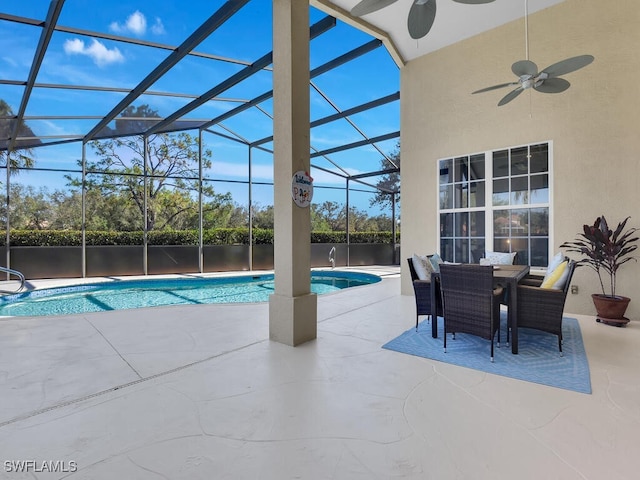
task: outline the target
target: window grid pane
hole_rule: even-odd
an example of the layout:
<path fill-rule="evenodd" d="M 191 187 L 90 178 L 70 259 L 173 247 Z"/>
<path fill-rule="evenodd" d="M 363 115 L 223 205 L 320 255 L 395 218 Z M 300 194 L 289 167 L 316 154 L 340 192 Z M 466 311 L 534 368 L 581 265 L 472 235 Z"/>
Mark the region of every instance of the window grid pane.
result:
<path fill-rule="evenodd" d="M 474 155 L 469 158 L 469 176 L 470 180 L 485 180 L 485 161 L 484 154 L 480 155 Z"/>
<path fill-rule="evenodd" d="M 511 205 L 520 205 L 529 203 L 529 189 L 528 180 L 529 180 L 527 176 L 522 176 L 518 177 L 512 177 L 511 182 L 511 192 L 510 201 Z"/>
<path fill-rule="evenodd" d="M 476 182 L 472 182 L 470 183 L 468 199 L 469 199 L 469 207 L 485 207 L 485 181 L 478 181 Z"/>
<path fill-rule="evenodd" d="M 518 147 L 520 148 L 511 149 L 510 176 L 525 175 L 529 173 L 528 164 L 528 147 Z"/>
<path fill-rule="evenodd" d="M 530 173 L 532 174 L 544 172 L 548 172 L 549 168 L 548 161 L 548 153 L 549 153 L 547 144 L 543 144 L 539 145 L 532 145 L 530 148 Z"/>
<path fill-rule="evenodd" d="M 455 159 L 454 172 L 456 182 L 465 182 L 469 179 L 468 174 L 468 157 L 460 157 Z"/>
<path fill-rule="evenodd" d="M 530 178 L 530 203 L 532 204 L 549 203 L 549 174 L 541 174 L 539 175 L 532 175 Z"/>
<path fill-rule="evenodd" d="M 493 178 L 500 178 L 509 176 L 509 154 L 508 150 L 503 150 L 494 152 L 493 153 Z"/>
<path fill-rule="evenodd" d="M 440 183 L 441 185 L 445 184 L 449 184 L 453 182 L 453 159 L 440 160 L 439 171 L 440 169 L 439 175 Z"/>

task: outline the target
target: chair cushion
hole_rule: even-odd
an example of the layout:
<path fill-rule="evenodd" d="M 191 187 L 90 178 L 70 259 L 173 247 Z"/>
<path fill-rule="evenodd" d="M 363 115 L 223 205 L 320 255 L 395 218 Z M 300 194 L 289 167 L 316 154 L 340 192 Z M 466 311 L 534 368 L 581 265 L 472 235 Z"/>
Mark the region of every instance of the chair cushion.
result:
<path fill-rule="evenodd" d="M 565 258 L 562 252 L 559 252 L 550 259 L 545 276 L 544 275 L 543 283 L 565 259 Z"/>
<path fill-rule="evenodd" d="M 512 265 L 515 258 L 517 252 L 509 253 L 499 252 L 485 251 L 485 258 L 480 260 L 480 265 Z"/>
<path fill-rule="evenodd" d="M 553 272 L 559 264 L 560 265 L 564 260 L 564 254 L 561 252 L 559 252 L 555 254 L 551 260 L 549 260 L 549 265 L 547 266 L 547 270 L 551 272 Z"/>
<path fill-rule="evenodd" d="M 440 271 L 440 266 L 443 262 L 442 258 L 436 253 L 429 257 L 430 263 L 431 261 L 432 268 L 435 273 L 439 273 Z"/>
<path fill-rule="evenodd" d="M 412 261 L 415 272 L 419 279 L 429 281 L 431 280 L 431 274 L 433 270 L 431 263 L 428 256 L 421 256 L 413 253 L 412 257 Z"/>
<path fill-rule="evenodd" d="M 543 282 L 539 288 L 563 289 L 569 275 L 568 261 L 564 261 L 559 264 Z"/>

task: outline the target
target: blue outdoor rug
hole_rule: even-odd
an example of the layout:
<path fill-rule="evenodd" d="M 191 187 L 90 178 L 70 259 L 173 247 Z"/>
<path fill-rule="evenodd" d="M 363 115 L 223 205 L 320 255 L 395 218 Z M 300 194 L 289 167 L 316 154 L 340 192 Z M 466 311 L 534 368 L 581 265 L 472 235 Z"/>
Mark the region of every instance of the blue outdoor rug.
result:
<path fill-rule="evenodd" d="M 430 322 L 424 321 L 419 324 L 418 332 L 414 327 L 382 346 L 383 348 L 495 374 L 587 394 L 591 393 L 590 371 L 579 325 L 577 319 L 564 317 L 563 322 L 563 357 L 559 356 L 557 336 L 535 330 L 523 328 L 519 328 L 519 352 L 516 356 L 511 353 L 511 346 L 506 346 L 506 312 L 502 312 L 501 347 L 494 349 L 494 363 L 490 363 L 490 342 L 474 335 L 458 333 L 454 341 L 450 333 L 447 338 L 447 354 L 443 350 L 443 318 L 438 318 L 438 338 L 432 338 Z"/>

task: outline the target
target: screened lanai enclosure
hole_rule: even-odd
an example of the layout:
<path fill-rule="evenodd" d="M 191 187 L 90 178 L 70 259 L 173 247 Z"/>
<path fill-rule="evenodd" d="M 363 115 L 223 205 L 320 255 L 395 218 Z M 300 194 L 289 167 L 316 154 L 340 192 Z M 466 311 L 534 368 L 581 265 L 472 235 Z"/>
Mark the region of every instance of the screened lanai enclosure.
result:
<path fill-rule="evenodd" d="M 33 278 L 200 272 L 273 268 L 273 154 L 272 1 L 268 0 L 138 2 L 138 9 L 115 2 L 100 4 L 87 0 L 0 3 L 0 182 L 5 198 L 0 216 L 6 252 L 1 264 Z M 311 207 L 312 237 L 312 266 L 382 264 L 398 263 L 399 187 L 399 68 L 381 41 L 310 6 L 310 158 L 314 189 Z"/>

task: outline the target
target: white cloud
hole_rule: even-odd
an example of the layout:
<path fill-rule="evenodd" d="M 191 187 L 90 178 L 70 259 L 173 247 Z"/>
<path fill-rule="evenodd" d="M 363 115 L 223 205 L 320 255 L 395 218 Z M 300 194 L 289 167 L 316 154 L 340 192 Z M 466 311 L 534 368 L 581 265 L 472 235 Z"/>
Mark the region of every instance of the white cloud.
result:
<path fill-rule="evenodd" d="M 89 56 L 97 66 L 102 67 L 112 63 L 124 62 L 124 57 L 117 48 L 109 49 L 103 44 L 94 38 L 90 45 L 86 46 L 83 40 L 75 38 L 76 39 L 66 40 L 63 46 L 65 53 L 72 55 L 76 54 Z"/>
<path fill-rule="evenodd" d="M 215 150 L 214 152 L 214 159 L 212 165 L 212 174 L 215 176 L 219 176 L 244 179 L 248 178 L 248 162 L 236 162 L 215 161 Z M 259 169 L 253 173 L 255 179 L 271 180 L 274 174 L 265 169 Z"/>
<path fill-rule="evenodd" d="M 112 22 L 109 27 L 111 31 L 122 34 L 123 33 L 131 33 L 138 36 L 143 36 L 146 32 L 147 24 L 146 17 L 139 11 L 137 10 L 129 16 L 126 21 L 123 25 L 117 22 Z"/>
<path fill-rule="evenodd" d="M 2 61 L 8 64 L 12 67 L 17 67 L 18 65 L 14 58 L 6 56 L 4 57 L 2 57 Z"/>
<path fill-rule="evenodd" d="M 147 20 L 144 14 L 138 10 L 137 10 L 129 16 L 123 24 L 115 21 L 110 24 L 109 27 L 110 31 L 120 34 L 132 34 L 140 37 L 146 34 L 147 28 Z M 164 25 L 162 21 L 159 17 L 156 17 L 154 23 L 150 28 L 152 33 L 155 35 L 162 35 L 166 33 Z"/>
<path fill-rule="evenodd" d="M 44 125 L 42 126 L 43 131 L 40 135 L 67 135 L 72 134 L 77 132 L 72 133 L 66 130 L 62 126 L 50 121 L 44 120 L 38 124 Z"/>
<path fill-rule="evenodd" d="M 329 184 L 331 185 L 336 184 L 341 186 L 345 186 L 345 179 L 341 176 L 339 176 L 343 173 L 336 169 L 335 170 L 338 175 L 331 174 L 322 170 L 314 169 L 312 166 L 311 173 L 315 184 L 318 185 L 322 184 L 325 185 Z M 356 175 L 364 172 L 355 169 L 342 167 L 351 175 Z"/>
<path fill-rule="evenodd" d="M 310 141 L 313 146 L 321 145 L 327 147 L 341 146 L 350 143 L 362 140 L 363 138 L 355 135 L 345 135 L 338 133 L 329 132 L 327 135 L 315 135 L 312 133 Z"/>
<path fill-rule="evenodd" d="M 124 33 L 124 29 L 116 22 L 112 22 L 109 26 L 109 30 L 115 33 Z"/>
<path fill-rule="evenodd" d="M 162 35 L 166 33 L 165 27 L 164 26 L 160 18 L 156 17 L 154 25 L 151 28 L 152 33 L 156 35 Z"/>

